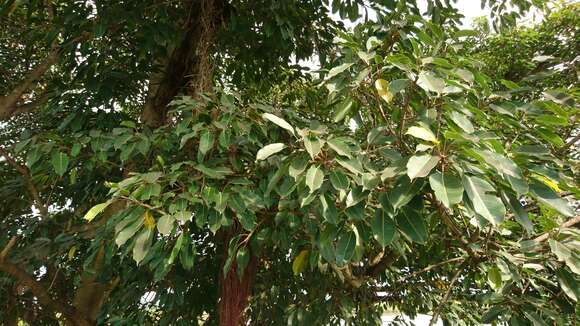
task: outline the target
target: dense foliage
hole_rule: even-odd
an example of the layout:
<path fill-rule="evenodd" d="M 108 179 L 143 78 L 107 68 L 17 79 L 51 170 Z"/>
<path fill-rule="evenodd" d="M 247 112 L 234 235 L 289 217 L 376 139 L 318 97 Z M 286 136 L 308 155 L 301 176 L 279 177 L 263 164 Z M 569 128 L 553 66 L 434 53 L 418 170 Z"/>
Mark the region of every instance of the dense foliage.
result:
<path fill-rule="evenodd" d="M 580 240 L 578 207 L 573 207 L 579 198 L 578 107 L 579 5 L 526 1 L 490 1 L 496 34 L 483 22 L 470 31 L 460 28 L 460 16 L 451 1 L 429 1 L 423 13 L 414 1 L 244 1 L 194 0 L 172 1 L 11 1 L 0 3 L 0 120 L 0 320 L 7 325 L 111 324 L 210 325 L 299 325 L 380 324 L 383 312 L 395 310 L 410 316 L 425 312 L 453 326 L 505 322 L 511 325 L 575 325 L 579 316 Z M 544 21 L 535 27 L 516 27 L 514 21 L 533 5 L 545 11 Z M 295 62 L 315 57 L 323 67 L 311 74 Z M 357 24 L 350 30 L 330 18 L 331 13 Z"/>

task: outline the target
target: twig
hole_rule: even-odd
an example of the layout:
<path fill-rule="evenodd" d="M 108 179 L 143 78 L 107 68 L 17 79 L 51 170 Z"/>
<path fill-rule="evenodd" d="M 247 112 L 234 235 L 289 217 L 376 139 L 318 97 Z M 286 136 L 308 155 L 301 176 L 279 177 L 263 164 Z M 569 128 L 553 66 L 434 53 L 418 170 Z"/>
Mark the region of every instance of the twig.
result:
<path fill-rule="evenodd" d="M 440 313 L 442 309 L 448 300 L 450 296 L 454 283 L 456 282 L 459 277 L 459 276 L 462 271 L 464 265 L 465 265 L 466 261 L 464 260 L 462 264 L 459 267 L 457 271 L 454 275 L 443 298 L 441 302 L 434 312 L 433 316 L 429 324 L 429 326 L 433 326 L 437 320 Z"/>
<path fill-rule="evenodd" d="M 577 217 L 572 218 L 559 226 L 559 227 L 555 229 L 556 232 L 560 232 L 562 229 L 570 227 L 580 223 L 580 215 L 575 216 Z M 550 235 L 550 234 L 555 230 L 551 230 L 539 236 L 534 239 L 536 242 L 542 242 L 548 239 Z"/>
<path fill-rule="evenodd" d="M 454 262 L 465 260 L 465 258 L 463 257 L 457 257 L 445 261 L 430 265 L 418 271 L 412 273 L 406 276 L 399 280 L 399 282 L 401 282 L 414 277 L 418 275 L 429 271 L 443 265 Z"/>
<path fill-rule="evenodd" d="M 40 213 L 41 217 L 45 218 L 48 216 L 48 212 L 47 203 L 43 203 L 40 197 L 39 193 L 32 180 L 31 174 L 29 170 L 26 166 L 19 164 L 16 160 L 12 158 L 8 152 L 2 148 L 0 148 L 0 155 L 6 159 L 6 162 L 12 166 L 24 177 L 27 188 L 30 194 Z"/>

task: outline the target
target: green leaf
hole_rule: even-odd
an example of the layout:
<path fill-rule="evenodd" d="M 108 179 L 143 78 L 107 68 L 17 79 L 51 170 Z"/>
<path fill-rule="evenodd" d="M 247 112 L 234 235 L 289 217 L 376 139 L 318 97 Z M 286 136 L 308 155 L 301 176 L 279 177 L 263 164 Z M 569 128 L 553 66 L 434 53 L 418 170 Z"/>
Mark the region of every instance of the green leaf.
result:
<path fill-rule="evenodd" d="M 303 140 L 305 147 L 306 151 L 308 152 L 312 159 L 313 159 L 320 153 L 322 146 L 322 142 L 317 138 L 312 136 L 308 136 L 303 138 Z"/>
<path fill-rule="evenodd" d="M 113 202 L 111 201 L 107 201 L 107 202 L 95 205 L 87 212 L 83 218 L 89 222 L 90 222 L 98 215 L 108 206 Z"/>
<path fill-rule="evenodd" d="M 295 131 L 294 129 L 288 122 L 281 118 L 269 113 L 265 113 L 261 116 L 265 119 L 271 122 L 288 131 L 293 135 L 295 135 Z"/>
<path fill-rule="evenodd" d="M 208 129 L 204 129 L 203 131 L 202 129 L 200 136 L 199 149 L 198 149 L 201 154 L 204 155 L 210 150 L 213 148 L 214 142 L 214 136 Z"/>
<path fill-rule="evenodd" d="M 498 153 L 487 150 L 481 151 L 477 150 L 476 152 L 482 157 L 489 166 L 493 168 L 500 173 L 509 176 L 520 179 L 522 179 L 521 171 L 517 165 L 510 159 Z"/>
<path fill-rule="evenodd" d="M 300 252 L 294 259 L 292 266 L 292 270 L 294 275 L 296 276 L 303 272 L 307 265 L 308 260 L 309 256 L 309 250 L 304 249 Z"/>
<path fill-rule="evenodd" d="M 529 234 L 532 234 L 534 229 L 533 225 L 528 216 L 528 214 L 522 206 L 519 200 L 514 196 L 505 192 L 502 192 L 502 198 L 504 202 L 507 206 L 513 213 L 515 218 L 524 228 Z"/>
<path fill-rule="evenodd" d="M 345 100 L 338 105 L 334 115 L 334 122 L 337 123 L 343 120 L 349 112 L 350 112 L 354 105 L 354 101 L 350 98 Z"/>
<path fill-rule="evenodd" d="M 337 169 L 336 169 L 330 173 L 330 181 L 333 187 L 338 190 L 348 190 L 349 188 L 350 183 L 348 177 L 341 171 Z"/>
<path fill-rule="evenodd" d="M 344 138 L 340 137 L 336 138 L 334 138 L 327 141 L 327 143 L 334 151 L 340 155 L 345 156 L 349 158 L 352 158 L 351 151 L 347 143 Z"/>
<path fill-rule="evenodd" d="M 460 179 L 450 173 L 444 173 L 436 172 L 429 177 L 429 181 L 430 185 L 434 192 L 436 197 L 445 207 L 450 208 L 454 205 L 459 203 L 462 201 L 464 189 Z"/>
<path fill-rule="evenodd" d="M 239 278 L 242 279 L 245 270 L 249 263 L 250 259 L 250 254 L 248 249 L 244 247 L 243 247 L 238 250 L 236 255 L 237 273 Z"/>
<path fill-rule="evenodd" d="M 322 214 L 325 220 L 330 223 L 335 225 L 337 224 L 337 220 L 338 212 L 332 197 L 323 195 L 319 196 L 321 202 Z"/>
<path fill-rule="evenodd" d="M 401 91 L 407 87 L 410 82 L 410 80 L 406 79 L 398 79 L 391 81 L 389 84 L 389 89 L 390 93 L 395 94 Z"/>
<path fill-rule="evenodd" d="M 172 215 L 166 214 L 162 216 L 161 216 L 157 222 L 156 226 L 159 233 L 166 236 L 170 234 L 173 229 L 174 225 L 175 219 Z"/>
<path fill-rule="evenodd" d="M 440 142 L 437 139 L 437 138 L 433 132 L 425 127 L 421 126 L 412 126 L 407 130 L 406 134 L 426 141 L 432 142 L 436 144 Z"/>
<path fill-rule="evenodd" d="M 304 172 L 308 164 L 309 159 L 305 156 L 301 156 L 300 158 L 293 159 L 289 167 L 289 175 L 293 177 L 295 179 Z"/>
<path fill-rule="evenodd" d="M 565 294 L 569 297 L 574 301 L 577 302 L 580 295 L 580 287 L 574 276 L 565 269 L 561 268 L 557 273 L 557 276 L 561 287 Z"/>
<path fill-rule="evenodd" d="M 413 182 L 406 176 L 401 176 L 397 181 L 394 187 L 388 194 L 389 201 L 395 211 L 409 203 L 413 198 L 421 189 L 423 185 L 423 180 L 421 179 Z"/>
<path fill-rule="evenodd" d="M 426 177 L 431 171 L 438 163 L 441 157 L 437 156 L 433 156 L 428 154 L 419 155 L 413 156 L 409 159 L 406 166 L 407 168 L 407 174 L 411 180 L 421 177 Z"/>
<path fill-rule="evenodd" d="M 153 231 L 145 227 L 140 233 L 137 237 L 133 249 L 133 258 L 138 265 L 144 259 L 148 252 L 151 246 L 151 242 Z"/>
<path fill-rule="evenodd" d="M 379 208 L 375 211 L 375 215 L 371 223 L 371 228 L 374 237 L 379 243 L 383 248 L 392 242 L 394 238 L 395 232 L 395 227 L 394 222 L 385 210 Z"/>
<path fill-rule="evenodd" d="M 420 244 L 424 244 L 428 238 L 425 224 L 423 218 L 416 210 L 409 208 L 405 207 L 396 217 L 397 224 L 402 232 L 411 240 Z"/>
<path fill-rule="evenodd" d="M 445 87 L 445 81 L 437 76 L 432 72 L 428 72 L 422 71 L 419 75 L 417 82 L 417 85 L 427 91 L 430 92 L 442 93 Z"/>
<path fill-rule="evenodd" d="M 470 120 L 463 114 L 456 111 L 453 111 L 450 115 L 452 121 L 456 124 L 464 131 L 467 133 L 471 134 L 475 131 L 474 127 Z"/>
<path fill-rule="evenodd" d="M 463 184 L 467 194 L 473 204 L 475 211 L 493 224 L 496 225 L 502 222 L 506 213 L 505 207 L 501 200 L 496 196 L 487 193 L 497 191 L 494 187 L 486 181 L 480 178 L 465 176 L 463 179 Z"/>
<path fill-rule="evenodd" d="M 286 147 L 286 145 L 282 143 L 274 143 L 265 146 L 258 151 L 256 156 L 256 160 L 262 160 L 266 159 L 270 156 L 281 151 L 282 150 Z"/>
<path fill-rule="evenodd" d="M 207 167 L 201 164 L 197 164 L 194 168 L 210 178 L 219 179 L 223 179 L 227 176 L 233 174 L 233 171 L 227 167 Z"/>
<path fill-rule="evenodd" d="M 353 258 L 355 252 L 356 240 L 356 236 L 354 232 L 350 230 L 343 230 L 339 235 L 338 240 L 336 245 L 336 249 L 335 253 L 337 265 L 342 266 Z"/>
<path fill-rule="evenodd" d="M 344 63 L 340 65 L 332 68 L 329 72 L 327 76 L 326 75 L 326 80 L 328 80 L 343 72 L 349 68 L 354 64 L 352 63 Z"/>
<path fill-rule="evenodd" d="M 498 305 L 494 305 L 496 306 L 493 306 L 483 314 L 481 318 L 481 322 L 485 324 L 488 324 L 492 322 L 497 319 L 499 315 L 500 315 L 506 311 L 505 307 Z"/>
<path fill-rule="evenodd" d="M 362 165 L 359 161 L 355 158 L 348 160 L 336 157 L 335 161 L 343 167 L 355 174 L 363 174 L 364 172 Z"/>
<path fill-rule="evenodd" d="M 306 184 L 310 189 L 311 193 L 315 191 L 320 188 L 323 183 L 324 179 L 324 174 L 322 170 L 317 167 L 313 165 L 312 165 L 307 172 L 306 177 Z"/>
<path fill-rule="evenodd" d="M 124 228 L 116 235 L 115 242 L 119 247 L 123 245 L 128 240 L 143 226 L 144 220 L 144 219 L 139 217 L 139 218 Z"/>
<path fill-rule="evenodd" d="M 530 184 L 530 191 L 533 196 L 538 200 L 543 203 L 557 210 L 557 211 L 565 216 L 570 217 L 574 216 L 574 213 L 568 204 L 566 200 L 562 198 L 548 186 L 540 182 L 536 181 L 532 181 Z"/>
<path fill-rule="evenodd" d="M 493 266 L 488 270 L 487 277 L 488 284 L 496 291 L 497 291 L 501 288 L 503 283 L 502 280 L 501 274 L 499 268 L 495 266 Z"/>
<path fill-rule="evenodd" d="M 577 252 L 573 252 L 572 248 L 569 248 L 564 244 L 553 239 L 548 240 L 551 251 L 555 254 L 559 261 L 565 262 L 566 264 L 575 274 L 580 275 L 580 259 L 578 256 Z"/>
<path fill-rule="evenodd" d="M 67 170 L 69 162 L 69 158 L 67 154 L 60 152 L 53 152 L 51 156 L 51 163 L 55 171 L 59 176 L 63 176 Z"/>

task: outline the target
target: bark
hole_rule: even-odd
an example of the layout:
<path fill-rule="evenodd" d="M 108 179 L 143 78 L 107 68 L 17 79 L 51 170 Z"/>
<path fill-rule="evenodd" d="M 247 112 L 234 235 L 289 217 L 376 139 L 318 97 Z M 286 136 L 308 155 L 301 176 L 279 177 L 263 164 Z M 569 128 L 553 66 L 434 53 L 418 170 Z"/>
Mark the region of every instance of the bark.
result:
<path fill-rule="evenodd" d="M 156 59 L 157 66 L 163 68 L 153 72 L 150 77 L 148 93 L 146 98 L 141 117 L 143 123 L 154 128 L 164 125 L 168 122 L 168 105 L 179 93 L 188 94 L 195 98 L 199 93 L 211 90 L 213 78 L 213 70 L 211 62 L 211 54 L 213 43 L 220 26 L 223 22 L 223 16 L 225 4 L 224 0 L 203 0 L 188 2 L 189 8 L 188 19 L 182 24 L 186 32 L 184 38 L 178 46 L 170 52 L 169 56 Z"/>
<path fill-rule="evenodd" d="M 220 299 L 218 307 L 219 309 L 219 326 L 237 326 L 242 325 L 246 322 L 244 312 L 249 301 L 254 283 L 258 265 L 258 257 L 252 257 L 244 273 L 242 278 L 239 278 L 237 271 L 237 264 L 233 263 L 227 275 L 220 275 Z"/>
<path fill-rule="evenodd" d="M 35 296 L 42 307 L 54 314 L 59 313 L 72 325 L 77 326 L 88 326 L 92 324 L 80 314 L 76 309 L 65 302 L 52 297 L 48 291 L 32 276 L 15 264 L 4 258 L 0 258 L 0 271 L 10 275 L 20 283 L 28 288 L 33 294 Z"/>

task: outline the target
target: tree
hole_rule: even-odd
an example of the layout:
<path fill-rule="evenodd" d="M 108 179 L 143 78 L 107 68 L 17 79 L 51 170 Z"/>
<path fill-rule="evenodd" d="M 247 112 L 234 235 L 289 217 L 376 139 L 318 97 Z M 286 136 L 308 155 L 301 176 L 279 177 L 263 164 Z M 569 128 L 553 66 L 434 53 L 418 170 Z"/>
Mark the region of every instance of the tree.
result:
<path fill-rule="evenodd" d="M 395 309 L 409 315 L 427 312 L 449 324 L 489 323 L 574 325 L 578 317 L 579 234 L 575 226 L 580 218 L 567 199 L 580 197 L 576 151 L 578 112 L 574 59 L 577 55 L 577 5 L 568 5 L 551 14 L 540 27 L 540 37 L 517 55 L 526 68 L 505 61 L 504 43 L 513 38 L 527 38 L 531 32 L 507 26 L 532 5 L 530 1 L 512 1 L 521 12 L 506 12 L 505 2 L 490 1 L 502 33 L 493 36 L 459 28 L 460 15 L 451 4 L 432 0 L 423 14 L 414 1 L 298 1 L 186 0 L 182 1 L 8 1 L 0 5 L 2 24 L 0 52 L 2 139 L 0 173 L 0 298 L 0 316 L 8 326 L 23 320 L 32 325 L 153 324 L 172 325 L 209 324 L 378 324 L 385 309 Z M 316 55 L 324 69 L 313 75 L 291 63 Z M 351 31 L 331 19 L 327 10 L 358 23 Z M 567 78 L 540 79 L 551 71 Z M 376 20 L 366 19 L 369 10 L 376 14 Z M 532 3 L 546 9 L 542 0 Z"/>

